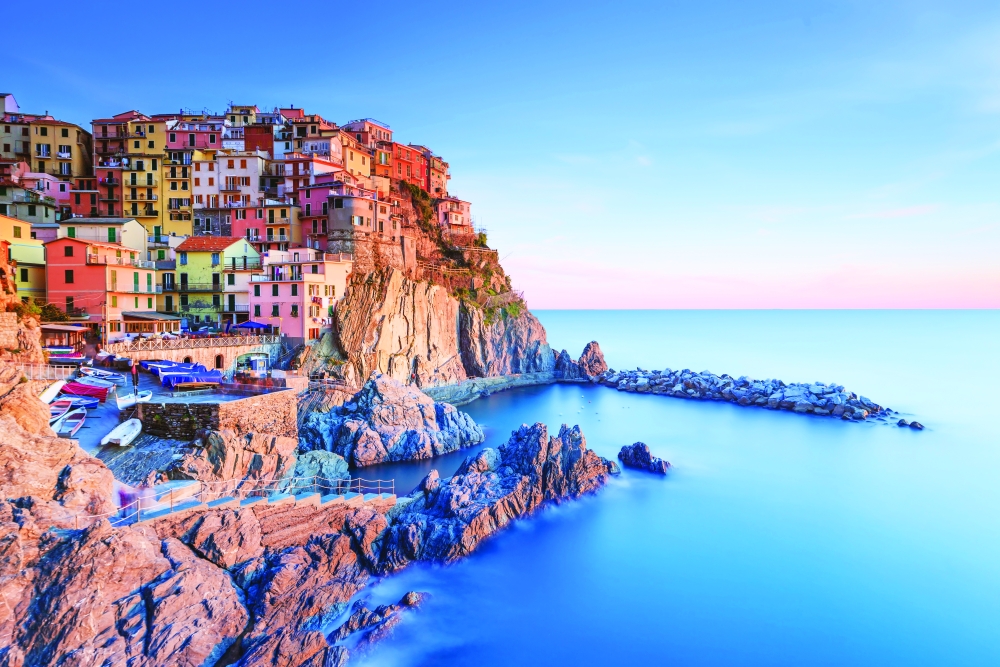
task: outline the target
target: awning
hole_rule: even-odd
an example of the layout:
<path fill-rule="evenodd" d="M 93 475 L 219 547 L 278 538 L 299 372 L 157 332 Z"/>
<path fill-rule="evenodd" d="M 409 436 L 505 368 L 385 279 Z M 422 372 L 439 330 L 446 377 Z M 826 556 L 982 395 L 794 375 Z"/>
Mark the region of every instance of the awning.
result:
<path fill-rule="evenodd" d="M 128 318 L 155 321 L 178 321 L 183 319 L 181 317 L 167 314 L 151 312 L 131 311 L 124 311 L 121 313 L 124 318 Z"/>
<path fill-rule="evenodd" d="M 79 325 L 51 324 L 41 324 L 41 329 L 44 331 L 73 332 L 86 332 L 90 331 L 90 327 Z"/>
<path fill-rule="evenodd" d="M 262 329 L 270 327 L 269 325 L 263 324 L 257 322 L 251 321 L 247 321 L 237 325 L 238 328 Z"/>

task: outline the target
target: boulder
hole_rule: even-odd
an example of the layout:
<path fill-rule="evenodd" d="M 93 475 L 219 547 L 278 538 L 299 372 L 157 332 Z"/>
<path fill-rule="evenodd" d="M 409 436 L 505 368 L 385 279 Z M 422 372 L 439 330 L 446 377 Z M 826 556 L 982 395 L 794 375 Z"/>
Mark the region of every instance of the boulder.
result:
<path fill-rule="evenodd" d="M 587 377 L 594 378 L 609 370 L 599 345 L 596 341 L 592 341 L 586 345 L 580 358 L 578 361 L 578 365 Z"/>
<path fill-rule="evenodd" d="M 658 474 L 665 475 L 671 466 L 670 463 L 660 458 L 652 456 L 650 449 L 645 443 L 637 442 L 629 446 L 623 446 L 617 457 L 624 466 L 644 470 Z"/>
<path fill-rule="evenodd" d="M 374 373 L 349 403 L 325 413 L 313 412 L 304 419 L 300 435 L 301 449 L 306 450 L 327 450 L 343 456 L 350 464 L 359 467 L 385 462 L 424 459 L 453 451 L 484 441 L 483 431 L 469 415 L 446 403 L 436 403 L 424 393 L 381 373 Z"/>

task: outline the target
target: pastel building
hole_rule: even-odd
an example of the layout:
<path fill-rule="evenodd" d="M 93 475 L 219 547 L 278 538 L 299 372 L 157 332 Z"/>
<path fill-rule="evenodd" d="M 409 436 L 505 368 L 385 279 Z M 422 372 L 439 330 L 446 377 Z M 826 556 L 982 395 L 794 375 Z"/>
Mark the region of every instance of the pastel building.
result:
<path fill-rule="evenodd" d="M 180 314 L 189 318 L 194 323 L 209 323 L 220 324 L 225 321 L 238 322 L 246 320 L 249 309 L 248 296 L 250 276 L 261 271 L 260 253 L 244 238 L 201 236 L 191 236 L 176 246 L 176 272 L 162 271 L 160 275 L 165 302 L 168 294 L 177 296 L 177 304 Z"/>
<path fill-rule="evenodd" d="M 46 298 L 45 281 L 45 251 L 43 242 L 32 236 L 32 226 L 24 221 L 0 215 L 0 239 L 9 242 L 9 259 L 17 262 L 13 278 L 17 286 L 18 294 L 23 302 L 44 303 Z"/>
<path fill-rule="evenodd" d="M 148 239 L 145 227 L 135 219 L 115 217 L 73 218 L 62 221 L 57 229 L 56 238 L 61 238 L 65 237 L 98 242 L 116 244 L 140 252 L 139 257 L 143 259 L 147 258 Z"/>
<path fill-rule="evenodd" d="M 471 203 L 454 197 L 446 196 L 435 201 L 435 209 L 439 225 L 447 231 L 462 233 L 472 231 Z"/>
<path fill-rule="evenodd" d="M 143 259 L 138 251 L 120 245 L 63 237 L 46 243 L 46 286 L 48 302 L 64 310 L 73 317 L 84 317 L 96 331 L 105 330 L 109 340 L 121 339 L 127 333 L 149 331 L 149 322 L 153 331 L 174 331 L 180 323 L 160 318 L 155 311 L 158 288 L 155 282 L 154 264 Z"/>
<path fill-rule="evenodd" d="M 299 248 L 286 251 L 270 251 L 265 257 L 263 274 L 251 275 L 249 300 L 251 308 L 250 317 L 253 321 L 269 325 L 295 343 L 315 341 L 331 329 L 333 313 L 337 300 L 343 296 L 352 267 L 350 255 L 330 254 L 306 248 Z"/>

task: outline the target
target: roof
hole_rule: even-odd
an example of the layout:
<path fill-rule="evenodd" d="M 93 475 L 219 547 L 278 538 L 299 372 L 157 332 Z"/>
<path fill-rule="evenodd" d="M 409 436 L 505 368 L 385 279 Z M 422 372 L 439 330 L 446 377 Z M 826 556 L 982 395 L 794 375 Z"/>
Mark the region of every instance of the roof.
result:
<path fill-rule="evenodd" d="M 121 313 L 122 317 L 146 320 L 163 321 L 172 321 L 180 320 L 184 319 L 178 316 L 154 312 L 130 311 L 124 311 Z"/>
<path fill-rule="evenodd" d="M 182 251 L 203 251 L 218 252 L 223 251 L 239 241 L 246 240 L 242 237 L 198 236 L 190 236 L 179 245 L 175 250 Z"/>
<path fill-rule="evenodd" d="M 43 331 L 81 332 L 85 332 L 90 330 L 89 327 L 82 325 L 71 325 L 50 323 L 52 324 L 44 323 L 40 325 Z"/>
<path fill-rule="evenodd" d="M 85 244 L 89 246 L 100 247 L 116 250 L 126 251 L 130 253 L 138 253 L 139 251 L 133 248 L 124 246 L 120 244 L 109 243 L 76 238 L 65 236 L 48 241 L 42 244 L 47 245 L 68 241 Z"/>

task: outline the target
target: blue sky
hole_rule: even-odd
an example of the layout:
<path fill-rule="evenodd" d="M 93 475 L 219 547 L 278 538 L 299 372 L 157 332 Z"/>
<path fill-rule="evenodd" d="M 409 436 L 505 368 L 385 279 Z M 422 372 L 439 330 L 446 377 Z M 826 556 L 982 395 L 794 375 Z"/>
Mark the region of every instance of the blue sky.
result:
<path fill-rule="evenodd" d="M 996 3 L 890 2 L 507 3 L 489 6 L 444 3 L 288 5 L 252 2 L 149 7 L 112 3 L 88 7 L 56 3 L 44 12 L 50 38 L 6 44 L 1 88 L 14 93 L 23 107 L 79 122 L 133 108 L 152 114 L 186 107 L 222 110 L 227 102 L 301 106 L 339 122 L 369 116 L 390 123 L 400 140 L 429 145 L 452 164 L 451 193 L 473 201 L 473 211 L 532 307 L 999 307 L 1000 293 L 1000 7 Z M 7 9 L 9 24 L 30 31 L 37 12 L 22 4 Z M 145 16 L 155 38 L 146 44 L 128 36 L 136 14 Z"/>

